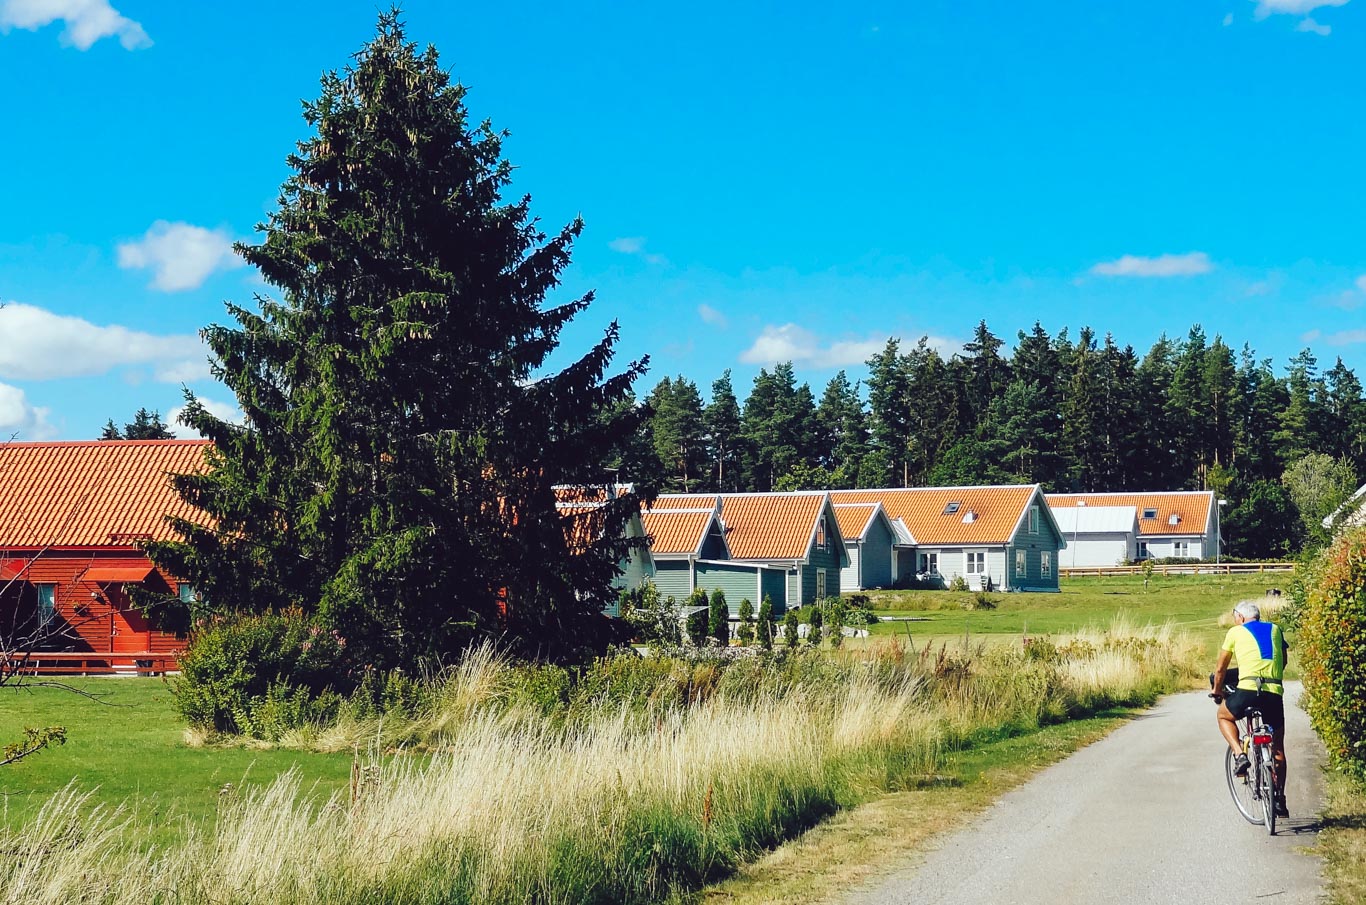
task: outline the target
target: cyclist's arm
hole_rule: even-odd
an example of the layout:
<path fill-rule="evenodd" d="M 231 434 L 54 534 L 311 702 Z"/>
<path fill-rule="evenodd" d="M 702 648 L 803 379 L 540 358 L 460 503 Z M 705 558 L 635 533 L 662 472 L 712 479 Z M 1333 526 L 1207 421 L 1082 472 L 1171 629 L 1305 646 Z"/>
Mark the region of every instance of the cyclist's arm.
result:
<path fill-rule="evenodd" d="M 1222 697 L 1226 673 L 1232 657 L 1232 651 L 1221 650 L 1216 665 L 1213 693 Z"/>

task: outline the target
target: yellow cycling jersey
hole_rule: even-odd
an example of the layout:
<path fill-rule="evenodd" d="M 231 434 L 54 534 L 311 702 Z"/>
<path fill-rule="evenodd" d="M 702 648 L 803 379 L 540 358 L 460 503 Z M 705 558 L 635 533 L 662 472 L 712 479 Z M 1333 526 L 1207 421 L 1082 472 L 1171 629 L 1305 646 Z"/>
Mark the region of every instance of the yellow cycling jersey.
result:
<path fill-rule="evenodd" d="M 1281 628 L 1273 623 L 1256 620 L 1237 625 L 1230 629 L 1222 645 L 1222 650 L 1231 652 L 1237 663 L 1239 679 L 1238 688 L 1242 690 L 1257 690 L 1256 678 L 1265 679 L 1262 691 L 1283 695 L 1282 681 L 1285 665 L 1286 645 Z"/>

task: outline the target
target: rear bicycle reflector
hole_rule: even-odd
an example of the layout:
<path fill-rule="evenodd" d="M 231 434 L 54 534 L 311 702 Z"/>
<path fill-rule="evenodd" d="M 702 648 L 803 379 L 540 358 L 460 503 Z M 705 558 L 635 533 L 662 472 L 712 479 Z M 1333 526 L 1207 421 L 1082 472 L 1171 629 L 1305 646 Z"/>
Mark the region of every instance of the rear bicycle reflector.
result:
<path fill-rule="evenodd" d="M 1254 745 L 1271 744 L 1272 742 L 1272 736 L 1269 732 L 1265 734 L 1254 734 L 1252 737 L 1252 741 Z"/>

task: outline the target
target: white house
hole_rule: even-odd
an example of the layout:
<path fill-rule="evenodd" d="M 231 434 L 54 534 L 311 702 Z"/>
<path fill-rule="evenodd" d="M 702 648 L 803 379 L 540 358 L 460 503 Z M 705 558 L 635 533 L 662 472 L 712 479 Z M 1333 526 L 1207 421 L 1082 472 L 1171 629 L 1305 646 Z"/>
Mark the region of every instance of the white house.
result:
<path fill-rule="evenodd" d="M 1080 507 L 1123 508 L 1132 507 L 1135 511 L 1137 530 L 1134 536 L 1132 560 L 1171 558 L 1217 559 L 1220 540 L 1219 512 L 1214 493 L 1210 491 L 1169 491 L 1171 492 L 1056 494 L 1047 495 L 1048 505 L 1057 519 L 1060 512 Z M 1093 533 L 1097 545 L 1104 539 L 1116 549 L 1122 539 L 1126 544 L 1129 529 Z"/>
<path fill-rule="evenodd" d="M 1138 528 L 1137 509 L 1133 506 L 1093 506 L 1079 505 L 1049 507 L 1066 541 L 1066 548 L 1061 558 L 1064 569 L 1119 565 L 1136 559 Z"/>

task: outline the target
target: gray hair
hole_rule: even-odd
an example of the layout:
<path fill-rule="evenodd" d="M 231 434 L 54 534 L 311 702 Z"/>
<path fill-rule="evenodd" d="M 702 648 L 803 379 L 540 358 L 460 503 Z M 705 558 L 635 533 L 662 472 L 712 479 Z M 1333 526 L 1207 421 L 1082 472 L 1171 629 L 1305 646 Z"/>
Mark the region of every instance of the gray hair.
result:
<path fill-rule="evenodd" d="M 1242 616 L 1248 621 L 1255 621 L 1259 620 L 1261 614 L 1259 605 L 1255 601 L 1249 600 L 1245 600 L 1236 604 L 1234 608 L 1235 612 Z"/>

